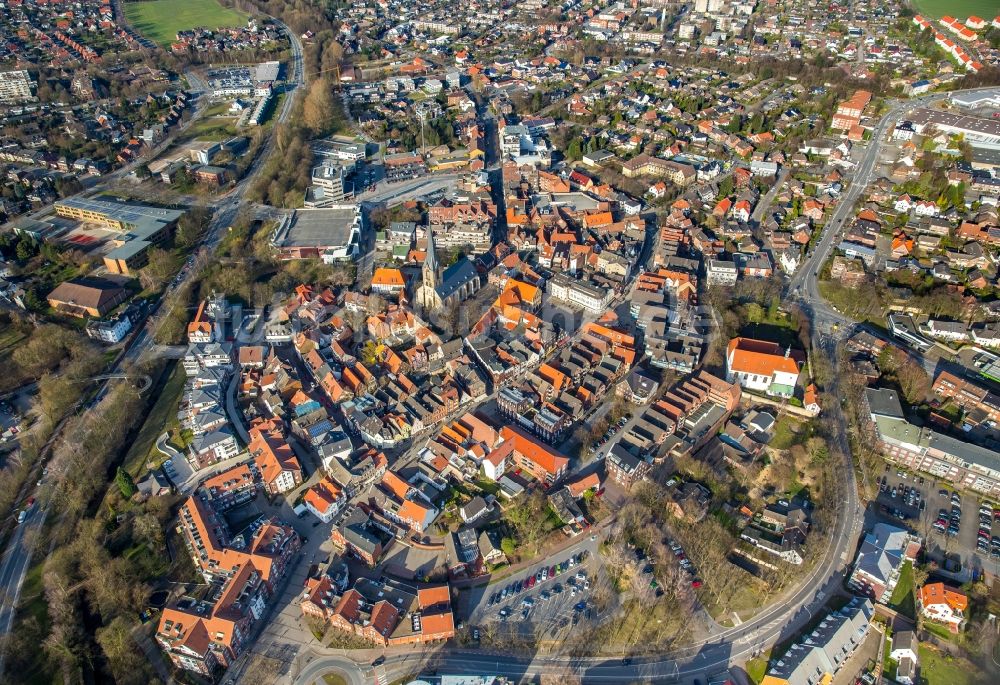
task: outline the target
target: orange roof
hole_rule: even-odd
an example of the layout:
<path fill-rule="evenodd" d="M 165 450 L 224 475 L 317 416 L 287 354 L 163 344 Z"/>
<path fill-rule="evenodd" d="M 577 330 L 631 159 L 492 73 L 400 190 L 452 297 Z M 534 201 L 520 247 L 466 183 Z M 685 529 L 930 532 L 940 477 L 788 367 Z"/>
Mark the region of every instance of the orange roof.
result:
<path fill-rule="evenodd" d="M 738 337 L 731 340 L 728 346 L 728 355 L 730 370 L 758 375 L 770 376 L 779 371 L 795 375 L 799 374 L 799 368 L 795 360 L 781 353 L 781 347 L 775 343 Z"/>
<path fill-rule="evenodd" d="M 892 250 L 895 251 L 900 248 L 904 249 L 908 252 L 913 249 L 914 241 L 904 234 L 899 234 L 893 238 L 892 245 Z"/>
<path fill-rule="evenodd" d="M 818 396 L 817 389 L 815 384 L 809 384 L 806 388 L 804 392 L 804 403 L 807 407 L 812 404 L 818 404 Z"/>
<path fill-rule="evenodd" d="M 919 591 L 919 601 L 925 607 L 930 605 L 944 603 L 948 605 L 952 610 L 964 612 L 968 606 L 968 597 L 960 592 L 946 586 L 942 582 L 925 584 Z"/>
<path fill-rule="evenodd" d="M 569 463 L 569 459 L 555 452 L 523 431 L 511 426 L 504 426 L 501 433 L 505 442 L 511 441 L 512 449 L 550 474 L 555 474 Z"/>
<path fill-rule="evenodd" d="M 450 593 L 448 585 L 442 585 L 424 588 L 418 590 L 418 601 L 421 609 L 427 608 L 439 604 L 450 604 Z"/>
<path fill-rule="evenodd" d="M 398 516 L 403 520 L 411 521 L 422 524 L 427 519 L 428 507 L 412 500 L 403 500 L 403 501 L 397 512 Z"/>
<path fill-rule="evenodd" d="M 591 333 L 607 340 L 614 344 L 619 345 L 634 346 L 634 337 L 618 330 L 590 322 L 584 328 L 584 333 Z"/>
<path fill-rule="evenodd" d="M 538 369 L 538 374 L 545 380 L 552 385 L 557 393 L 561 392 L 564 387 L 568 384 L 569 380 L 567 376 L 557 369 L 546 363 L 541 365 Z"/>
<path fill-rule="evenodd" d="M 325 513 L 340 498 L 341 490 L 334 482 L 327 478 L 324 478 L 317 483 L 305 491 L 303 499 L 305 503 L 310 505 L 320 513 Z"/>
<path fill-rule="evenodd" d="M 442 585 L 418 589 L 418 602 L 421 612 L 421 633 L 429 636 L 454 634 L 454 620 L 450 600 L 450 593 L 448 585 Z"/>
<path fill-rule="evenodd" d="M 599 213 L 584 215 L 584 227 L 592 227 L 608 225 L 613 223 L 613 217 L 611 212 L 599 212 Z"/>
<path fill-rule="evenodd" d="M 206 300 L 202 300 L 199 305 L 198 309 L 194 318 L 188 325 L 187 330 L 189 335 L 196 332 L 203 332 L 207 333 L 211 331 L 211 324 L 204 316 L 204 311 L 206 304 Z"/>
<path fill-rule="evenodd" d="M 528 283 L 514 279 L 509 279 L 505 288 L 505 292 L 512 291 L 516 292 L 521 302 L 534 303 L 538 299 L 539 291 L 537 287 Z"/>
<path fill-rule="evenodd" d="M 599 488 L 601 484 L 599 476 L 593 472 L 567 484 L 570 494 L 574 497 L 579 497 L 589 490 Z"/>
<path fill-rule="evenodd" d="M 870 209 L 865 209 L 858 213 L 858 218 L 863 220 L 870 221 L 881 224 L 879 217 Z"/>
<path fill-rule="evenodd" d="M 405 283 L 401 270 L 393 268 L 381 267 L 375 270 L 371 281 L 373 286 L 378 285 L 390 287 L 403 287 Z"/>
<path fill-rule="evenodd" d="M 393 471 L 386 471 L 382 478 L 382 484 L 395 495 L 398 499 L 404 499 L 407 493 L 410 489 L 410 485 Z"/>
<path fill-rule="evenodd" d="M 450 609 L 440 613 L 423 613 L 421 616 L 421 633 L 428 636 L 433 636 L 452 633 L 454 632 L 454 624 L 453 615 Z"/>
<path fill-rule="evenodd" d="M 248 449 L 260 471 L 262 480 L 266 483 L 271 483 L 279 477 L 285 471 L 301 472 L 301 467 L 293 450 L 280 431 L 269 421 L 260 423 L 252 427 L 249 432 L 251 439 Z"/>
<path fill-rule="evenodd" d="M 249 465 L 247 463 L 237 465 L 218 474 L 209 478 L 202 482 L 202 487 L 210 491 L 214 489 L 220 489 L 224 491 L 243 486 L 245 484 L 254 482 L 254 477 Z"/>

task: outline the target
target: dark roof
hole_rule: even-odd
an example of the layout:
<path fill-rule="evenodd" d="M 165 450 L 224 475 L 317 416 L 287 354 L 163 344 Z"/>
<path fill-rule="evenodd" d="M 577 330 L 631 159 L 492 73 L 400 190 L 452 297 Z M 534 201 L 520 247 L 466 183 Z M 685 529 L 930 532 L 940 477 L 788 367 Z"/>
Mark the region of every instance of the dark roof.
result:
<path fill-rule="evenodd" d="M 457 262 L 453 264 L 443 272 L 440 285 L 437 288 L 437 293 L 442 299 L 446 299 L 464 285 L 478 277 L 478 272 L 473 261 L 467 258 L 460 258 Z"/>

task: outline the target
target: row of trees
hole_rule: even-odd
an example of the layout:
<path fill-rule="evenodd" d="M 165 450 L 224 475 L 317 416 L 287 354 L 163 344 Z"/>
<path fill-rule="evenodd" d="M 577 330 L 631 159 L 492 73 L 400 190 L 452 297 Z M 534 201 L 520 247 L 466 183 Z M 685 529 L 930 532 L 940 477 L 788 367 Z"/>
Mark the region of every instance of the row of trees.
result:
<path fill-rule="evenodd" d="M 150 582 L 168 572 L 164 531 L 169 530 L 173 498 L 156 498 L 131 506 L 121 525 L 115 525 L 113 501 L 122 501 L 122 494 L 135 492 L 131 478 L 114 467 L 153 399 L 141 398 L 127 382 L 112 386 L 105 399 L 87 414 L 69 420 L 61 439 L 54 446 L 49 468 L 55 475 L 52 497 L 58 504 L 42 545 L 54 550 L 45 561 L 41 580 L 48 625 L 44 627 L 35 616 L 26 617 L 21 628 L 10 635 L 5 650 L 9 673 L 38 667 L 39 648 L 47 671 L 72 681 L 81 676 L 96 681 L 124 684 L 157 682 L 150 665 L 137 648 L 133 634 L 138 618 L 137 609 L 148 605 Z M 172 580 L 188 581 L 194 579 L 188 564 L 174 569 Z M 159 377 L 163 366 L 141 370 Z M 109 507 L 97 506 L 107 498 Z M 109 496 L 109 480 L 115 483 Z M 25 602 L 38 602 L 30 595 Z"/>

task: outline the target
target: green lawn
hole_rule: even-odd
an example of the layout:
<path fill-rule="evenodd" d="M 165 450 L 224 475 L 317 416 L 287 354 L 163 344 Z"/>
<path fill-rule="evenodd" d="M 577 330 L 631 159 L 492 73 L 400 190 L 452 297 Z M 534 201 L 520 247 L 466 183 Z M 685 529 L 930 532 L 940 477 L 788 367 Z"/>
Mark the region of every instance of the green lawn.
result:
<path fill-rule="evenodd" d="M 210 29 L 242 26 L 247 22 L 248 14 L 224 7 L 215 0 L 149 0 L 140 2 L 125 2 L 124 9 L 127 19 L 134 28 L 161 46 L 168 46 L 176 40 L 176 35 L 178 31 L 201 27 Z"/>
<path fill-rule="evenodd" d="M 156 440 L 164 432 L 179 425 L 176 414 L 186 379 L 185 371 L 180 363 L 175 364 L 170 376 L 162 387 L 158 389 L 154 379 L 153 391 L 160 391 L 156 401 L 129 450 L 122 467 L 137 479 L 145 472 L 145 464 L 151 460 L 160 461 L 166 458 L 156 447 Z"/>
<path fill-rule="evenodd" d="M 985 675 L 970 662 L 962 658 L 956 658 L 942 653 L 926 643 L 919 645 L 918 655 L 920 667 L 921 681 L 930 685 L 974 685 L 988 681 L 984 679 Z"/>
<path fill-rule="evenodd" d="M 237 133 L 236 125 L 237 119 L 225 117 L 205 117 L 192 124 L 186 132 L 185 138 L 218 141 L 223 141 L 234 137 Z"/>
<path fill-rule="evenodd" d="M 911 619 L 915 619 L 915 609 L 914 586 L 913 570 L 910 562 L 905 562 L 900 572 L 900 577 L 890 599 L 889 605 L 897 611 L 905 615 Z"/>
<path fill-rule="evenodd" d="M 745 670 L 752 683 L 756 684 L 761 682 L 766 674 L 768 664 L 768 660 L 765 656 L 748 660 L 745 665 Z"/>
<path fill-rule="evenodd" d="M 913 4 L 920 13 L 936 18 L 946 15 L 963 19 L 971 15 L 979 16 L 989 22 L 1000 12 L 996 0 L 914 0 Z"/>
<path fill-rule="evenodd" d="M 789 449 L 800 441 L 798 433 L 801 429 L 797 420 L 786 414 L 781 416 L 775 424 L 774 435 L 769 445 L 773 448 L 779 450 L 784 450 Z"/>

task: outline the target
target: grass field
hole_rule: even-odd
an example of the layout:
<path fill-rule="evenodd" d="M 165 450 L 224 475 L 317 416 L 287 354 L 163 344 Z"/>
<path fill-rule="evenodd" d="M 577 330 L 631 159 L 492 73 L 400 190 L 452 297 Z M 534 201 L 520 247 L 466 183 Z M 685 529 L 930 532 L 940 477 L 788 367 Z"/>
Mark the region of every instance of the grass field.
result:
<path fill-rule="evenodd" d="M 891 596 L 889 604 L 892 608 L 910 618 L 915 619 L 914 581 L 912 564 L 909 562 L 905 562 L 900 572 L 900 576 L 897 584 Z"/>
<path fill-rule="evenodd" d="M 913 4 L 919 12 L 930 17 L 939 18 L 945 15 L 963 19 L 971 15 L 979 16 L 989 22 L 1000 13 L 1000 8 L 995 0 L 914 0 Z"/>
<path fill-rule="evenodd" d="M 164 385 L 160 388 L 154 387 L 160 393 L 147 418 L 127 453 L 123 466 L 137 481 L 144 472 L 147 461 L 160 461 L 166 458 L 155 446 L 156 440 L 163 432 L 168 431 L 178 425 L 176 414 L 179 401 L 184 389 L 186 375 L 180 363 L 176 363 Z"/>
<path fill-rule="evenodd" d="M 215 0 L 150 0 L 127 2 L 123 5 L 127 19 L 134 28 L 161 46 L 167 46 L 175 40 L 178 31 L 202 27 L 210 29 L 241 26 L 246 23 L 248 15 L 233 9 L 225 8 Z"/>
<path fill-rule="evenodd" d="M 991 681 L 981 672 L 970 662 L 962 658 L 955 658 L 945 654 L 925 643 L 919 646 L 919 657 L 921 681 L 930 685 L 977 685 Z"/>

